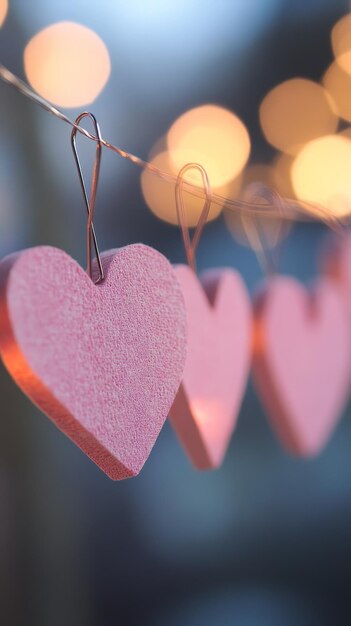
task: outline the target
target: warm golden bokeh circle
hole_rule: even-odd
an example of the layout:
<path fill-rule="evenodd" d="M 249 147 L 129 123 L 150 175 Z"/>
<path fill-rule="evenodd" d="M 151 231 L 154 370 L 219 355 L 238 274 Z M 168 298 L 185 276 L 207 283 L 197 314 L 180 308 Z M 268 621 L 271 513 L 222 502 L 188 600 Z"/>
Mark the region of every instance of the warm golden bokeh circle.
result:
<path fill-rule="evenodd" d="M 6 18 L 8 10 L 8 0 L 0 0 L 0 27 L 2 26 Z"/>
<path fill-rule="evenodd" d="M 275 158 L 272 164 L 273 170 L 273 186 L 282 197 L 287 198 L 295 198 L 295 193 L 292 185 L 291 176 L 291 169 L 294 158 L 293 156 L 283 153 L 279 153 Z"/>
<path fill-rule="evenodd" d="M 351 76 L 341 68 L 337 62 L 333 62 L 326 71 L 322 79 L 323 85 L 329 93 L 334 104 L 334 110 L 340 117 L 348 121 L 351 121 L 351 100 L 350 96 L 351 84 Z"/>
<path fill-rule="evenodd" d="M 196 162 L 202 165 L 206 170 L 210 181 L 213 187 L 222 186 L 238 176 L 244 167 L 248 159 L 250 151 L 250 138 L 245 126 L 237 116 L 228 110 L 214 105 L 204 105 L 190 110 L 179 117 L 170 128 L 167 136 L 168 148 L 173 166 L 178 172 L 185 163 Z"/>
<path fill-rule="evenodd" d="M 333 51 L 337 64 L 348 73 L 351 74 L 351 40 L 350 36 L 351 30 L 351 14 L 349 13 L 338 21 L 332 29 L 331 38 Z"/>
<path fill-rule="evenodd" d="M 295 78 L 286 81 L 272 89 L 265 97 L 260 105 L 259 114 L 262 130 L 268 142 L 280 150 L 292 154 L 296 154 L 306 142 L 323 135 L 333 133 L 337 129 L 338 123 L 329 94 L 322 86 L 310 80 L 299 78 Z"/>
<path fill-rule="evenodd" d="M 351 141 L 339 134 L 326 136 L 312 141 L 304 146 L 293 162 L 291 173 L 292 181 L 296 195 L 299 199 L 318 204 L 325 208 L 334 216 L 343 217 L 351 213 L 351 188 L 350 183 L 351 161 Z"/>
<path fill-rule="evenodd" d="M 154 215 L 167 222 L 173 224 L 178 224 L 175 196 L 175 184 L 164 180 L 147 169 L 144 169 L 141 175 L 141 185 L 144 198 L 148 206 Z M 205 197 L 198 197 L 184 190 L 184 203 L 186 214 L 188 227 L 196 226 L 204 205 Z M 176 177 L 178 172 L 173 165 L 168 152 L 162 152 L 153 157 L 151 164 L 160 169 Z M 185 179 L 201 188 L 202 179 L 200 173 L 195 170 L 191 170 L 186 174 Z M 222 205 L 212 203 L 209 214 L 209 220 L 213 220 L 221 213 Z M 212 191 L 224 191 L 223 196 L 228 193 L 227 187 L 223 190 L 217 188 Z"/>
<path fill-rule="evenodd" d="M 24 67 L 27 78 L 32 87 L 44 98 L 59 106 L 66 107 L 81 107 L 93 102 L 106 84 L 110 73 L 110 60 L 108 51 L 104 43 L 96 33 L 83 25 L 71 22 L 60 22 L 49 26 L 38 33 L 28 42 L 24 52 Z"/>

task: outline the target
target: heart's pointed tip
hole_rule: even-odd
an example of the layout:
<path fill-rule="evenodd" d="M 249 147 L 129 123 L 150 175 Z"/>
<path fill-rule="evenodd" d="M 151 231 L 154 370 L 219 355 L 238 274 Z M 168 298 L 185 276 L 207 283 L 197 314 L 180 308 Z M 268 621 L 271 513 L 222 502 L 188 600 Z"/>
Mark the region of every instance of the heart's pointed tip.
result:
<path fill-rule="evenodd" d="M 307 460 L 314 459 L 320 455 L 323 451 L 326 446 L 326 441 L 316 443 L 314 441 L 310 443 L 302 440 L 298 442 L 293 446 L 289 446 L 289 450 L 293 455 Z"/>
<path fill-rule="evenodd" d="M 108 478 L 115 482 L 122 481 L 120 480 L 125 480 L 136 477 L 140 472 L 142 468 L 136 469 L 132 469 L 124 467 L 122 469 L 119 464 L 117 467 L 109 468 L 101 468 Z"/>
<path fill-rule="evenodd" d="M 221 465 L 222 465 L 222 461 L 218 461 L 209 460 L 202 462 L 200 462 L 194 461 L 193 464 L 196 470 L 203 472 L 216 470 L 220 469 Z"/>
<path fill-rule="evenodd" d="M 199 471 L 207 471 L 218 470 L 222 465 L 224 461 L 228 447 L 228 445 L 224 444 L 219 451 L 218 447 L 211 446 L 211 442 L 205 441 L 203 435 L 201 437 L 201 447 L 196 454 L 189 455 L 192 463 L 195 469 Z"/>

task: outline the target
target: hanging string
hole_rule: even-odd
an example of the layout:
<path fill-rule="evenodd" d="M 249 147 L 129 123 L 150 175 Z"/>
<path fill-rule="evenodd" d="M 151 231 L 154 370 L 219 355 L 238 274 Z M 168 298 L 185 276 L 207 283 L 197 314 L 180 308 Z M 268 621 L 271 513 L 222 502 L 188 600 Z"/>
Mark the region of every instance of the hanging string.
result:
<path fill-rule="evenodd" d="M 189 163 L 181 168 L 177 177 L 175 192 L 176 207 L 178 222 L 181 229 L 185 251 L 188 263 L 196 274 L 196 250 L 201 238 L 202 233 L 208 218 L 209 213 L 211 206 L 211 188 L 206 170 L 200 164 L 194 163 Z M 183 195 L 183 189 L 185 182 L 185 176 L 187 172 L 194 169 L 200 172 L 205 196 L 205 201 L 197 224 L 192 239 L 190 236 L 187 221 Z"/>
<path fill-rule="evenodd" d="M 219 205 L 227 210 L 242 214 L 264 217 L 278 217 L 285 220 L 315 220 L 322 221 L 335 230 L 340 230 L 342 225 L 338 219 L 323 207 L 310 203 L 287 198 L 282 198 L 278 193 L 271 190 L 271 196 L 264 204 L 255 202 L 254 198 L 248 200 L 227 198 L 211 191 L 210 198 L 211 203 Z M 114 145 L 104 139 L 100 139 L 96 136 L 77 124 L 61 111 L 32 90 L 29 85 L 10 72 L 4 65 L 0 64 L 0 79 L 12 86 L 23 95 L 60 120 L 66 123 L 89 139 L 96 142 L 100 141 L 103 146 L 142 168 L 148 170 L 169 183 L 177 184 L 177 176 L 167 173 L 154 165 Z M 183 181 L 184 190 L 197 197 L 204 198 L 203 189 L 188 181 Z"/>

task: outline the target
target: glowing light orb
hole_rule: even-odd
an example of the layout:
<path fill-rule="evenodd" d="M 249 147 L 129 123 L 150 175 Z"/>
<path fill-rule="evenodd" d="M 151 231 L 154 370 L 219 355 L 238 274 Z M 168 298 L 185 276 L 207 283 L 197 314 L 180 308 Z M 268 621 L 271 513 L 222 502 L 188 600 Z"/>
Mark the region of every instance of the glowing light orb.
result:
<path fill-rule="evenodd" d="M 141 185 L 144 198 L 152 213 L 162 220 L 172 224 L 178 224 L 175 196 L 175 184 L 169 182 L 162 179 L 148 170 L 144 169 L 141 175 Z M 184 203 L 187 221 L 188 226 L 196 226 L 204 205 L 205 197 L 198 197 L 188 192 L 184 188 Z M 177 177 L 178 171 L 174 166 L 171 160 L 168 152 L 162 152 L 153 157 L 151 164 Z M 185 175 L 185 180 L 188 180 L 201 188 L 202 184 L 201 174 L 195 170 L 191 170 Z M 209 214 L 208 220 L 213 220 L 221 213 L 222 205 L 212 203 Z"/>
<path fill-rule="evenodd" d="M 295 78 L 284 82 L 272 89 L 265 97 L 260 105 L 259 114 L 262 130 L 268 142 L 284 152 L 296 154 L 306 142 L 323 135 L 333 133 L 337 128 L 338 120 L 333 109 L 329 94 L 322 86 L 312 81 L 300 78 Z"/>
<path fill-rule="evenodd" d="M 2 26 L 6 18 L 8 10 L 8 0 L 0 0 L 0 27 Z"/>
<path fill-rule="evenodd" d="M 334 216 L 343 217 L 351 213 L 351 187 L 350 182 L 351 160 L 351 140 L 339 135 L 330 135 L 315 140 L 304 146 L 293 162 L 291 173 L 292 181 L 296 194 L 299 199 L 319 204 L 324 207 Z"/>
<path fill-rule="evenodd" d="M 213 187 L 218 187 L 224 185 L 238 176 L 244 167 L 248 159 L 250 151 L 250 138 L 245 126 L 239 118 L 231 112 L 221 107 L 213 105 L 204 105 L 190 110 L 178 118 L 171 127 L 167 135 L 168 147 L 171 161 L 177 172 L 185 163 L 194 162 L 200 163 L 206 170 Z"/>
<path fill-rule="evenodd" d="M 350 36 L 351 30 L 351 14 L 349 13 L 336 23 L 332 30 L 331 39 L 333 51 L 337 64 L 348 73 L 351 74 L 351 40 Z"/>
<path fill-rule="evenodd" d="M 110 73 L 110 60 L 106 46 L 97 34 L 88 28 L 79 24 L 71 22 L 61 22 L 53 24 L 37 33 L 28 43 L 24 52 L 24 66 L 27 79 L 31 85 L 41 96 L 59 106 L 66 107 L 79 107 L 89 104 L 94 101 L 106 84 Z"/>
<path fill-rule="evenodd" d="M 337 114 L 342 118 L 348 121 L 351 121 L 351 100 L 350 96 L 351 84 L 351 76 L 340 67 L 338 63 L 334 62 L 329 66 L 322 79 L 323 84 L 331 96 L 334 103 L 334 108 Z"/>
<path fill-rule="evenodd" d="M 273 185 L 280 195 L 286 198 L 295 198 L 295 192 L 292 185 L 291 176 L 291 169 L 294 158 L 292 156 L 282 153 L 274 159 L 273 164 Z"/>

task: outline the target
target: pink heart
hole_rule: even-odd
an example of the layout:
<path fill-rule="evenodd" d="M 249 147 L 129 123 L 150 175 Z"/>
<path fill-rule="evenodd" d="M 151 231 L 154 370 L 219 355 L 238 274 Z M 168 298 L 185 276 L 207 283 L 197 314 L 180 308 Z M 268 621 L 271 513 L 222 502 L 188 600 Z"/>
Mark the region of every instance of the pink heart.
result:
<path fill-rule="evenodd" d="M 182 288 L 185 300 L 188 322 L 188 353 L 182 383 L 170 413 L 171 421 L 187 453 L 195 466 L 199 469 L 216 468 L 221 464 L 234 429 L 246 385 L 250 363 L 251 341 L 251 308 L 246 288 L 238 273 L 229 269 L 206 272 L 200 282 L 189 266 L 176 266 L 176 274 Z"/>
<path fill-rule="evenodd" d="M 79 265 L 61 250 L 49 247 L 37 247 L 8 257 L 0 263 L 0 348 L 5 365 L 19 386 L 95 463 L 113 479 L 121 479 L 137 475 L 147 459 L 165 420 L 181 381 L 186 355 L 186 319 L 183 296 L 171 265 L 160 253 L 139 243 L 103 254 L 105 280 L 96 286 Z"/>
<path fill-rule="evenodd" d="M 323 448 L 338 420 L 348 398 L 350 373 L 349 326 L 345 309 L 339 292 L 328 279 L 320 279 L 311 294 L 298 281 L 287 277 L 278 277 L 271 280 L 259 295 L 255 309 L 256 320 L 253 371 L 256 384 L 268 414 L 279 436 L 287 448 L 296 454 L 308 456 L 316 454 Z"/>

